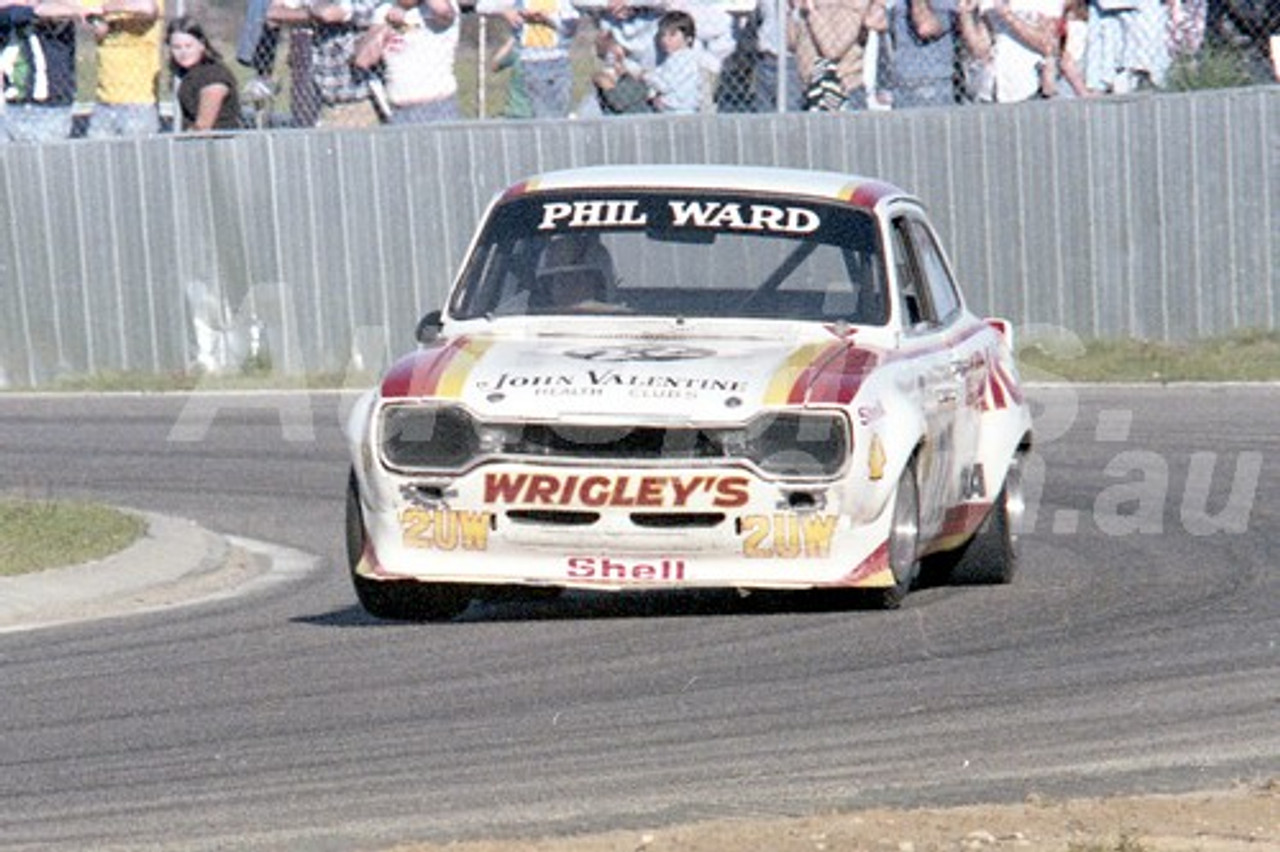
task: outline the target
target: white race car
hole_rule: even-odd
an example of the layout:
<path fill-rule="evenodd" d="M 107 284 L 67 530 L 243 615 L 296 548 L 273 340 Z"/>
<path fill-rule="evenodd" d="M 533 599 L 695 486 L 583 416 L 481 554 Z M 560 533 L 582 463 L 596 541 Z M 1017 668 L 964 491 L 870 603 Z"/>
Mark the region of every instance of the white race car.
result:
<path fill-rule="evenodd" d="M 1024 505 L 1019 468 L 1033 433 L 1012 354 L 1010 323 L 969 312 L 921 202 L 892 185 L 855 176 L 783 169 L 699 166 L 624 166 L 546 173 L 507 188 L 489 206 L 443 309 L 422 318 L 418 349 L 400 360 L 356 405 L 346 428 L 353 462 L 348 497 L 347 542 L 354 590 L 368 613 L 391 619 L 449 619 L 474 599 L 509 590 L 727 588 L 746 590 L 859 590 L 879 606 L 896 607 L 918 578 L 925 556 L 952 582 L 1008 583 L 1017 565 L 1017 528 Z"/>

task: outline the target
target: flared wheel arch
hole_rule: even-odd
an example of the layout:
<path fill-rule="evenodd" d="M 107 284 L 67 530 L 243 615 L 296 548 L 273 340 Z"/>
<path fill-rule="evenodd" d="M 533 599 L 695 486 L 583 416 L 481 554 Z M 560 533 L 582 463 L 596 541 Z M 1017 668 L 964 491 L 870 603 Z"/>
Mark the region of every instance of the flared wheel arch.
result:
<path fill-rule="evenodd" d="M 400 621 L 447 621 L 459 615 L 468 607 L 472 596 L 470 587 L 457 584 L 419 582 L 414 580 L 376 580 L 361 575 L 357 570 L 367 545 L 367 531 L 364 523 L 357 476 L 353 467 L 348 480 L 345 523 L 347 556 L 349 572 L 356 595 L 363 609 L 375 618 Z"/>

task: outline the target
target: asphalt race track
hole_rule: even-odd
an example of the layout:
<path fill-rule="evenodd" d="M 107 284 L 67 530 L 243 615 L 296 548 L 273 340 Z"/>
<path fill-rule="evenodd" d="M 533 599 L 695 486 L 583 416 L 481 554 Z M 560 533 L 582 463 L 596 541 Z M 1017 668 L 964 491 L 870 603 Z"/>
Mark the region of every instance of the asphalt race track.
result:
<path fill-rule="evenodd" d="M 897 613 L 809 607 L 792 600 L 744 601 L 732 594 L 570 595 L 556 601 L 475 605 L 456 624 L 406 625 L 375 622 L 357 608 L 342 565 L 342 500 L 347 468 L 339 428 L 340 396 L 0 396 L 0 492 L 97 499 L 195 520 L 210 529 L 306 551 L 320 557 L 314 572 L 245 597 L 108 621 L 0 635 L 0 849 L 366 849 L 403 840 L 522 836 L 659 825 L 705 818 L 802 814 L 883 804 L 942 804 L 1063 795 L 1208 789 L 1280 775 L 1280 586 L 1276 571 L 1280 387 L 1053 389 L 1035 388 L 1040 444 L 1030 475 L 1037 485 L 1022 572 L 1012 587 L 922 589 Z"/>

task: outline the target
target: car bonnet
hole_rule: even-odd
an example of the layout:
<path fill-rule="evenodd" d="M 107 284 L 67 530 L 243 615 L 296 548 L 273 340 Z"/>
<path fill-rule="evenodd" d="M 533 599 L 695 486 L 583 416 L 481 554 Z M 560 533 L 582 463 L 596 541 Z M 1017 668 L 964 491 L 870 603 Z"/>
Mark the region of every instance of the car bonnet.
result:
<path fill-rule="evenodd" d="M 480 335 L 464 335 L 440 341 L 401 360 L 389 371 L 381 389 L 384 400 L 434 399 L 459 401 L 479 416 L 500 419 L 647 422 L 738 422 L 764 409 L 803 404 L 848 404 L 881 357 L 880 349 L 857 345 L 852 337 L 824 334 L 765 340 L 747 338 L 553 336 L 508 338 Z"/>

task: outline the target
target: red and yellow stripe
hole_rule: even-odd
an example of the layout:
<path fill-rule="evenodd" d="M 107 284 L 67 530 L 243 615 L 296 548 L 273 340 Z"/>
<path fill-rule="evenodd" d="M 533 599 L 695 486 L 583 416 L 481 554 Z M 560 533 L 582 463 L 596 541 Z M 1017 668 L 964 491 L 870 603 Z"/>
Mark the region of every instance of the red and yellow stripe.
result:
<path fill-rule="evenodd" d="M 814 374 L 815 366 L 823 363 L 844 346 L 841 342 L 823 342 L 807 344 L 796 349 L 787 357 L 781 366 L 774 374 L 766 388 L 763 403 L 767 405 L 797 404 L 804 401 L 804 392 Z"/>
<path fill-rule="evenodd" d="M 888 184 L 879 181 L 870 180 L 866 181 L 849 183 L 836 193 L 838 199 L 854 206 L 871 209 L 885 197 L 892 194 L 896 194 L 897 190 Z"/>
<path fill-rule="evenodd" d="M 845 341 L 806 344 L 793 351 L 771 378 L 766 388 L 763 401 L 766 406 L 809 403 L 825 403 L 846 404 L 852 400 L 868 374 L 880 361 L 878 354 L 855 346 Z"/>
<path fill-rule="evenodd" d="M 948 508 L 944 516 L 943 525 L 937 538 L 933 540 L 928 549 L 929 553 L 952 549 L 964 543 L 975 533 L 992 509 L 993 503 L 987 501 L 961 504 Z"/>
<path fill-rule="evenodd" d="M 412 354 L 401 360 L 389 370 L 382 384 L 382 397 L 387 398 L 429 397 L 457 399 L 461 396 L 467 377 L 494 342 L 488 338 L 475 338 L 464 336 L 452 340 L 430 349 Z"/>
<path fill-rule="evenodd" d="M 984 402 L 984 410 L 999 410 L 1007 408 L 1010 400 L 1019 405 L 1024 401 L 1021 388 L 1000 362 L 993 358 L 990 363 L 990 369 L 988 377 L 988 392 Z"/>

